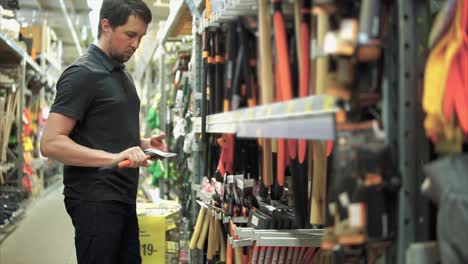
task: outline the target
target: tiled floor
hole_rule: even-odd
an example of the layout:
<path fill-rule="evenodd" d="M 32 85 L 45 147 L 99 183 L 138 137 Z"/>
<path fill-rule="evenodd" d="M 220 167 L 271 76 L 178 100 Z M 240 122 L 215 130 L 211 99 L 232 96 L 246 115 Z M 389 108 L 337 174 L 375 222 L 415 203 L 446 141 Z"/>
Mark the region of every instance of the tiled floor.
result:
<path fill-rule="evenodd" d="M 17 228 L 0 246 L 0 264 L 76 264 L 75 252 L 73 238 L 73 227 L 70 219 L 66 212 L 63 202 L 62 188 L 61 185 L 52 188 L 43 196 L 34 201 L 28 208 L 24 217 L 18 224 Z"/>

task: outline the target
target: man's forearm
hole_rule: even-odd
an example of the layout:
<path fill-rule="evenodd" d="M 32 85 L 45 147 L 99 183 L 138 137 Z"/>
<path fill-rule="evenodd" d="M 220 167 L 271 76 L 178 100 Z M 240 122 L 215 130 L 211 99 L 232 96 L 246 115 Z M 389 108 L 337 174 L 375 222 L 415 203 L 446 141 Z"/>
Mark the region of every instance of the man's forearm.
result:
<path fill-rule="evenodd" d="M 115 155 L 111 153 L 100 150 L 91 149 L 83 146 L 76 143 L 67 136 L 62 135 L 49 139 L 43 139 L 41 142 L 41 151 L 43 155 L 58 161 L 66 165 L 85 167 L 101 167 L 110 165 L 115 162 Z"/>

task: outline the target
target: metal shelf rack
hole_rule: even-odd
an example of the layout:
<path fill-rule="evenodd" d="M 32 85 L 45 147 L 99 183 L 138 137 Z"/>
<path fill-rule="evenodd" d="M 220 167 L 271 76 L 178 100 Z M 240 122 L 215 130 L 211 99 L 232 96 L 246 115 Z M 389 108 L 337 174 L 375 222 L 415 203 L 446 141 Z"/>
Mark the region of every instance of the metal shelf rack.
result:
<path fill-rule="evenodd" d="M 183 33 L 183 35 L 190 35 L 192 32 L 192 16 L 188 6 L 185 1 L 179 0 L 176 7 L 172 10 L 168 18 L 161 29 L 158 33 L 156 38 L 158 45 L 164 45 L 168 38 L 178 34 Z M 184 24 L 188 24 L 191 26 L 185 30 L 183 29 L 185 28 Z M 177 29 L 178 32 L 173 32 Z"/>
<path fill-rule="evenodd" d="M 323 236 L 323 229 L 305 229 L 283 230 L 272 230 L 256 229 L 249 227 L 236 227 L 234 235 L 239 239 L 235 239 L 231 237 L 229 239 L 233 247 L 237 247 L 252 246 L 254 242 L 260 247 L 274 246 L 275 247 L 320 247 Z"/>
<path fill-rule="evenodd" d="M 338 109 L 336 105 L 336 99 L 331 96 L 321 95 L 319 96 L 313 96 L 277 103 L 270 104 L 207 116 L 206 129 L 207 133 L 228 133 L 237 134 L 238 137 L 263 138 L 297 138 L 321 140 L 335 139 L 335 113 Z M 201 132 L 201 118 L 194 118 L 194 130 L 197 134 Z"/>
<path fill-rule="evenodd" d="M 40 66 L 23 50 L 12 40 L 4 34 L 5 33 L 0 32 L 0 50 L 2 61 L 8 62 L 12 62 L 15 64 L 19 64 L 23 58 L 26 62 L 27 66 L 42 74 L 44 74 Z"/>

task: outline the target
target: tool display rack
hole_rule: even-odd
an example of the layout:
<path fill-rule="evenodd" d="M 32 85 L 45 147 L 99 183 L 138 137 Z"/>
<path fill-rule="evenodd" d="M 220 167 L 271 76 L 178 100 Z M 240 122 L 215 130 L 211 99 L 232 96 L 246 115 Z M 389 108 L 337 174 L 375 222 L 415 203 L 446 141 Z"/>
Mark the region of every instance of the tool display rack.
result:
<path fill-rule="evenodd" d="M 32 69 L 44 77 L 44 73 L 41 67 L 23 50 L 12 40 L 0 31 L 0 67 L 10 68 L 18 70 L 18 77 L 16 80 L 16 86 L 19 92 L 19 106 L 16 114 L 17 138 L 20 139 L 23 132 L 22 129 L 22 118 L 21 118 L 23 111 L 25 99 L 25 95 L 30 94 L 30 90 L 27 90 L 27 85 L 25 81 L 27 70 Z M 23 147 L 20 140 L 18 140 L 17 149 L 17 155 L 15 165 L 18 170 L 17 186 L 21 189 L 22 183 L 21 183 L 23 171 L 19 168 L 23 168 Z M 7 166 L 7 164 L 0 164 L 0 167 Z"/>
<path fill-rule="evenodd" d="M 423 197 L 419 189 L 423 179 L 422 166 L 428 159 L 429 147 L 424 135 L 422 124 L 423 114 L 418 97 L 424 74 L 425 59 L 427 55 L 426 41 L 429 34 L 430 21 L 429 2 L 421 0 L 410 1 L 404 0 L 395 0 L 396 5 L 392 19 L 393 35 L 385 56 L 391 58 L 383 84 L 383 119 L 387 142 L 390 146 L 393 158 L 397 162 L 401 179 L 398 207 L 398 232 L 394 245 L 385 254 L 383 261 L 387 263 L 407 263 L 406 258 L 407 251 L 413 243 L 431 239 L 431 222 L 429 201 Z M 239 136 L 258 138 L 263 137 L 301 137 L 309 139 L 320 139 L 331 138 L 335 136 L 334 113 L 335 108 L 331 99 L 315 96 L 281 103 L 207 116 L 206 133 L 235 133 Z M 185 0 L 181 5 L 186 4 L 192 13 L 193 23 L 192 83 L 195 92 L 196 114 L 200 115 L 201 87 L 201 33 L 205 28 L 218 25 L 225 21 L 230 21 L 247 14 L 256 14 L 257 6 L 256 1 L 236 0 L 224 0 L 224 7 L 220 12 L 212 14 L 211 20 L 201 16 L 204 0 Z M 286 232 L 278 230 L 253 230 L 239 227 L 235 233 L 242 238 L 236 241 L 230 238 L 234 246 L 249 246 L 252 240 L 265 241 L 267 246 L 270 240 L 274 246 L 289 246 L 302 241 L 304 233 L 311 232 L 313 237 L 308 240 L 312 245 L 318 245 L 322 234 L 321 230 L 290 230 Z M 282 127 L 297 126 L 297 120 L 321 126 L 311 125 L 293 135 L 291 134 L 292 129 L 276 131 L 270 134 L 264 129 L 270 126 Z M 201 182 L 203 167 L 199 153 L 195 156 L 192 182 L 196 184 Z M 194 119 L 194 128 L 197 133 L 201 131 L 200 117 Z M 173 23 L 178 23 L 177 19 L 169 19 L 166 26 L 168 30 L 174 27 Z M 324 128 L 331 134 L 323 136 Z M 194 187 L 193 197 L 197 197 L 197 191 Z M 295 102 L 300 102 L 298 107 Z M 164 42 L 165 38 L 159 38 Z"/>

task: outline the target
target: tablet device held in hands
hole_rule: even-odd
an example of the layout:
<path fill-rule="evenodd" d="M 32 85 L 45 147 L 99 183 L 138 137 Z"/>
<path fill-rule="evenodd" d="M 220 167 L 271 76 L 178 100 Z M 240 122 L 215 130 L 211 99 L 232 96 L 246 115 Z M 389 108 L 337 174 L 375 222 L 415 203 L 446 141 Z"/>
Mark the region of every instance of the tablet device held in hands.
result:
<path fill-rule="evenodd" d="M 147 155 L 151 157 L 149 158 L 156 158 L 160 159 L 169 158 L 175 157 L 177 155 L 176 153 L 166 152 L 158 149 L 152 148 L 147 148 L 149 149 L 145 149 L 144 152 Z"/>

